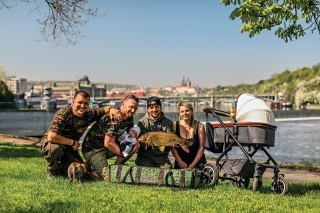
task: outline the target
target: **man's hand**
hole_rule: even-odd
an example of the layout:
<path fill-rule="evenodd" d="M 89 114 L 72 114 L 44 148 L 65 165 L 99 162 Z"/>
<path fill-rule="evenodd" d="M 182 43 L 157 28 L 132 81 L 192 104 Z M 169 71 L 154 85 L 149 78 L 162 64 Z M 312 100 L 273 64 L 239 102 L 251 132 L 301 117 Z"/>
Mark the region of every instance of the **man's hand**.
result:
<path fill-rule="evenodd" d="M 137 152 L 140 147 L 140 145 L 141 144 L 137 143 L 135 144 L 134 144 L 132 149 L 129 154 L 133 154 Z"/>
<path fill-rule="evenodd" d="M 123 120 L 122 115 L 119 109 L 115 108 L 110 108 L 109 115 L 112 120 L 114 116 L 115 117 L 116 117 L 118 121 L 122 121 Z"/>
<path fill-rule="evenodd" d="M 177 144 L 173 142 L 170 146 L 171 147 L 176 147 L 177 145 Z"/>
<path fill-rule="evenodd" d="M 81 144 L 77 141 L 75 141 L 75 145 L 71 147 L 75 150 L 75 151 L 79 149 L 80 145 Z"/>

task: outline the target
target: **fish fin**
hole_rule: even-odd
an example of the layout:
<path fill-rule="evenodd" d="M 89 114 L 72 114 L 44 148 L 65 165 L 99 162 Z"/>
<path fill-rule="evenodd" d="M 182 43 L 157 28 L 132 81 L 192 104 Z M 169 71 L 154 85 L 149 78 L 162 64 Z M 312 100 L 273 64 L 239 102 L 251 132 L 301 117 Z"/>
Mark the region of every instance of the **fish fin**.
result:
<path fill-rule="evenodd" d="M 164 151 L 165 147 L 166 146 L 159 146 L 159 149 L 162 153 Z"/>
<path fill-rule="evenodd" d="M 181 145 L 181 147 L 185 152 L 189 153 L 189 148 L 185 145 Z"/>

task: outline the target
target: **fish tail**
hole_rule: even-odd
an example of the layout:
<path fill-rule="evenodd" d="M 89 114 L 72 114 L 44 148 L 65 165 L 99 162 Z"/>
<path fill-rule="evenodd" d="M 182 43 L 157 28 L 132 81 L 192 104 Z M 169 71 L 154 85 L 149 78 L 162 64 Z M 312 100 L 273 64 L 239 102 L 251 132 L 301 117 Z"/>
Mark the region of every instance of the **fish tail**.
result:
<path fill-rule="evenodd" d="M 181 145 L 181 147 L 185 152 L 189 153 L 189 148 L 185 145 Z"/>

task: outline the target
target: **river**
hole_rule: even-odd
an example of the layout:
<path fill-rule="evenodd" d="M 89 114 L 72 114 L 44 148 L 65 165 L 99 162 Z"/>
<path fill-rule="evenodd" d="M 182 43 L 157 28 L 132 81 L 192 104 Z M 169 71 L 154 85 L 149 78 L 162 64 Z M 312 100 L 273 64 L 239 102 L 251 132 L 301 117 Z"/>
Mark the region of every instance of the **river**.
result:
<path fill-rule="evenodd" d="M 320 123 L 320 119 L 306 119 L 292 120 L 286 120 L 276 121 L 277 129 L 275 135 L 275 146 L 268 149 L 267 148 L 267 152 L 274 158 L 276 162 L 293 163 L 298 163 L 302 162 L 302 159 L 311 162 L 316 159 L 316 163 L 320 163 L 320 133 L 319 129 Z M 238 147 L 234 147 L 227 155 L 231 158 L 236 158 L 244 156 L 242 151 Z M 261 151 L 258 151 L 254 156 L 254 160 L 267 160 L 267 156 Z M 205 155 L 217 158 L 220 154 L 214 154 L 205 150 Z"/>

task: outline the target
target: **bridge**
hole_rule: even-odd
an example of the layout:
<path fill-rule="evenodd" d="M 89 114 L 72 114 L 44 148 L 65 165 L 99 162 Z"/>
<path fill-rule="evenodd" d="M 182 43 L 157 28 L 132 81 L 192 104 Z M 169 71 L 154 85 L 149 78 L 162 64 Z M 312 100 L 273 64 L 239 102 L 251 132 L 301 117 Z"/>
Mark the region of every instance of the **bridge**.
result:
<path fill-rule="evenodd" d="M 209 103 L 213 102 L 218 102 L 229 101 L 234 99 L 239 95 L 211 95 L 213 96 L 207 95 L 197 95 L 189 96 L 185 95 L 182 95 L 178 96 L 160 96 L 158 97 L 164 101 L 169 100 L 173 102 L 177 102 L 183 100 L 188 100 L 192 102 L 201 102 L 201 101 Z M 123 97 L 95 97 L 94 100 L 103 102 L 114 101 L 119 101 L 123 100 Z M 275 95 L 267 94 L 258 94 L 253 96 L 262 99 L 266 101 L 274 101 L 275 99 Z M 141 100 L 145 100 L 145 101 L 151 96 L 143 96 L 138 98 Z"/>

